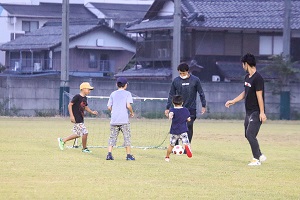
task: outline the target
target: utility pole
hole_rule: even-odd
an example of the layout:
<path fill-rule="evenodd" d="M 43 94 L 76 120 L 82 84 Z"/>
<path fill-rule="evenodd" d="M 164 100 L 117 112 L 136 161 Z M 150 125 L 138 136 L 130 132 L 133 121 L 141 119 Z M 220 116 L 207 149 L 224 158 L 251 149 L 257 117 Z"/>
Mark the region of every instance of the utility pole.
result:
<path fill-rule="evenodd" d="M 180 63 L 181 53 L 181 0 L 174 0 L 174 16 L 173 23 L 174 21 L 173 34 L 173 40 L 172 59 L 172 80 L 179 75 L 178 74 L 177 68 Z"/>
<path fill-rule="evenodd" d="M 60 93 L 59 108 L 61 116 L 62 115 L 67 115 L 67 107 L 69 100 L 69 99 L 65 94 L 64 96 L 64 92 L 69 92 L 70 88 L 69 87 L 69 0 L 63 0 L 62 7 L 62 33 L 61 54 L 61 72 Z"/>
<path fill-rule="evenodd" d="M 291 32 L 290 24 L 291 12 L 291 0 L 285 0 L 284 5 L 284 20 L 283 37 L 283 54 L 284 58 L 286 58 L 290 56 L 290 50 Z"/>

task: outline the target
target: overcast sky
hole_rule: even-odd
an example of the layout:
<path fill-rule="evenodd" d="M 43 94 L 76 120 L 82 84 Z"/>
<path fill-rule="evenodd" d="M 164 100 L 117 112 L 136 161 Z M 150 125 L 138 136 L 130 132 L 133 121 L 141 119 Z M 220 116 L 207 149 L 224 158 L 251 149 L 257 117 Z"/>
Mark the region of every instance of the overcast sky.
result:
<path fill-rule="evenodd" d="M 150 4 L 154 1 L 152 0 L 69 0 L 70 3 L 79 3 L 96 2 L 114 3 L 128 3 L 145 4 Z M 56 3 L 60 3 L 64 0 L 0 0 L 0 3 L 16 3 L 33 4 L 37 4 L 40 2 L 47 2 Z"/>

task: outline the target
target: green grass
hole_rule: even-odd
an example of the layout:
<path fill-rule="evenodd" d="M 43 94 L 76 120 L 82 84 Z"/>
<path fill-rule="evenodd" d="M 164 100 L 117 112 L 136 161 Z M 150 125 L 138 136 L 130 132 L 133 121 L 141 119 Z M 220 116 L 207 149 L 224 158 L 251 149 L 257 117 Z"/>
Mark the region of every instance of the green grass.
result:
<path fill-rule="evenodd" d="M 196 121 L 192 148 L 194 157 L 190 159 L 185 156 L 172 156 L 170 163 L 164 162 L 165 150 L 153 149 L 132 149 L 137 160 L 133 162 L 125 160 L 125 149 L 114 149 L 115 161 L 105 161 L 106 149 L 100 148 L 92 148 L 93 154 L 83 154 L 80 149 L 67 149 L 61 152 L 58 147 L 56 138 L 70 134 L 71 124 L 68 119 L 60 118 L 0 118 L 1 135 L 0 146 L 0 179 L 0 199 L 198 199 L 300 199 L 300 121 L 270 121 L 263 125 L 259 137 L 260 145 L 268 160 L 259 167 L 250 167 L 246 165 L 251 158 L 250 147 L 243 135 L 243 121 L 235 121 L 201 120 Z M 107 121 L 98 119 L 86 120 L 86 124 L 90 131 L 89 143 L 95 142 L 92 134 L 98 130 L 107 130 Z M 141 132 L 151 140 L 149 128 L 145 128 L 145 122 L 132 120 L 133 141 L 138 141 L 137 136 L 142 137 Z M 153 124 L 153 131 L 160 127 L 159 122 L 150 120 L 146 125 Z M 166 130 L 162 130 L 161 138 L 164 139 Z M 169 122 L 161 121 L 168 125 Z M 163 146 L 167 146 L 167 140 Z M 108 137 L 102 140 L 107 141 Z"/>

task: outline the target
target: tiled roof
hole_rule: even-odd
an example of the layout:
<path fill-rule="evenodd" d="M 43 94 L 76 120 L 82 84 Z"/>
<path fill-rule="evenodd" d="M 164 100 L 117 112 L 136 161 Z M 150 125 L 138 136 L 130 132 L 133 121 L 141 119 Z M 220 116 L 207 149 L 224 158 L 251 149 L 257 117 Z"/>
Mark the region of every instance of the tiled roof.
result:
<path fill-rule="evenodd" d="M 182 0 L 182 4 L 183 22 L 186 27 L 191 27 L 197 29 L 236 29 L 240 30 L 247 29 L 279 30 L 283 28 L 284 10 L 284 0 Z M 165 1 L 156 0 L 154 4 L 146 15 L 146 17 L 153 17 L 147 21 L 132 26 L 128 29 L 129 31 L 167 27 L 172 28 L 165 23 L 161 23 L 161 19 L 159 17 L 155 18 L 148 13 L 158 12 L 158 10 L 150 10 L 153 9 L 158 9 L 160 3 L 161 7 Z M 300 29 L 300 1 L 296 0 L 292 0 L 291 10 L 291 29 Z"/>
<path fill-rule="evenodd" d="M 158 69 L 152 68 L 148 68 L 134 69 L 132 68 L 118 73 L 114 76 L 119 77 L 127 77 L 144 78 L 163 78 L 170 77 L 172 73 L 171 68 L 162 68 Z"/>
<path fill-rule="evenodd" d="M 239 62 L 217 62 L 216 64 L 222 75 L 227 79 L 233 81 L 239 81 L 243 80 L 246 74 L 242 67 L 242 64 Z M 275 79 L 277 76 L 269 74 L 261 70 L 265 67 L 269 65 L 265 63 L 258 63 L 256 67 L 258 72 L 262 73 L 261 74 L 266 80 Z"/>
<path fill-rule="evenodd" d="M 34 17 L 55 18 L 61 18 L 62 16 L 62 4 L 56 3 L 41 3 L 38 5 L 31 5 L 9 4 L 0 4 L 11 16 L 30 17 Z M 77 19 L 85 19 L 96 18 L 96 16 L 91 13 L 83 4 L 70 4 L 70 18 Z"/>
<path fill-rule="evenodd" d="M 150 5 L 144 5 L 130 4 L 126 4 L 106 3 L 91 3 L 92 5 L 100 11 L 108 18 L 114 19 L 117 22 L 130 22 L 135 20 L 142 19 L 145 15 L 150 7 Z"/>
<path fill-rule="evenodd" d="M 62 29 L 61 22 L 47 22 L 43 27 L 33 32 L 28 33 L 21 37 L 17 38 L 17 39 L 4 44 L 0 46 L 0 50 L 6 51 L 23 50 L 47 50 L 60 44 L 62 39 Z M 69 29 L 69 39 L 71 40 L 91 31 L 98 28 L 105 28 L 115 32 L 117 34 L 121 34 L 125 39 L 132 40 L 124 35 L 108 27 L 97 20 L 91 20 L 89 21 L 82 21 L 70 22 Z"/>

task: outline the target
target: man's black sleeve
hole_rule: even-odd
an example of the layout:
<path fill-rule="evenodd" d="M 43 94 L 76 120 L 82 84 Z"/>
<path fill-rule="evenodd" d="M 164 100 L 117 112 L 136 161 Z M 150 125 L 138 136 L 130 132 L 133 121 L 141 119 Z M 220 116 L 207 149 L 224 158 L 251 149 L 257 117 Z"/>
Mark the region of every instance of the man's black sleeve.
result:
<path fill-rule="evenodd" d="M 166 108 L 166 109 L 170 109 L 172 104 L 172 99 L 175 94 L 176 94 L 176 90 L 174 80 L 171 85 L 170 91 L 169 94 L 167 103 Z"/>
<path fill-rule="evenodd" d="M 197 85 L 197 90 L 199 94 L 202 106 L 202 107 L 206 107 L 206 102 L 205 95 L 202 88 L 200 80 L 198 80 Z"/>

